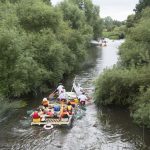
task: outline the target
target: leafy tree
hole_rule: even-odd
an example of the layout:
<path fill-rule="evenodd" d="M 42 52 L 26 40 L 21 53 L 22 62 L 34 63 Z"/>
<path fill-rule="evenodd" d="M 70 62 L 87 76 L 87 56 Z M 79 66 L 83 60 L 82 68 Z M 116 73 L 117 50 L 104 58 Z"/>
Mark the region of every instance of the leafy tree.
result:
<path fill-rule="evenodd" d="M 68 21 L 69 25 L 72 29 L 78 29 L 82 28 L 82 27 L 85 23 L 85 16 L 84 16 L 82 11 L 76 6 L 78 5 L 74 5 L 70 3 L 69 4 L 66 0 L 65 2 L 61 3 L 60 8 L 61 6 L 61 10 L 62 10 L 64 15 L 62 16 L 64 16 L 64 20 L 67 21 Z"/>
<path fill-rule="evenodd" d="M 103 36 L 107 38 L 114 39 L 123 39 L 125 36 L 125 29 L 126 31 L 124 23 L 125 25 L 125 22 L 124 21 L 120 22 L 122 21 L 113 20 L 109 15 L 107 18 L 106 16 L 103 20 L 103 28 L 104 28 L 103 32 Z"/>
<path fill-rule="evenodd" d="M 104 28 L 108 29 L 106 30 L 108 31 L 112 31 L 114 28 L 113 20 L 109 15 L 107 18 L 106 16 L 103 20 Z"/>
<path fill-rule="evenodd" d="M 42 1 L 49 5 L 52 5 L 51 0 L 44 0 Z"/>
<path fill-rule="evenodd" d="M 150 113 L 150 88 L 149 88 L 145 91 L 144 92 L 142 87 L 141 86 L 142 91 L 141 89 L 141 93 L 139 97 L 137 97 L 138 100 L 137 101 L 134 105 L 132 112 L 132 114 L 131 114 L 134 119 L 135 122 L 142 125 L 143 124 L 147 126 L 148 127 L 150 127 L 150 117 L 149 119 Z"/>
<path fill-rule="evenodd" d="M 132 71 L 130 71 L 126 69 L 118 69 L 114 67 L 113 69 L 109 69 L 104 71 L 104 72 L 96 81 L 96 85 L 95 96 L 96 102 L 99 106 L 100 104 L 107 105 L 111 104 L 122 105 L 128 105 L 134 103 L 134 96 L 138 93 L 138 89 L 140 84 L 140 81 L 139 84 L 137 80 L 138 78 L 138 74 L 134 68 Z"/>
<path fill-rule="evenodd" d="M 85 1 L 79 0 L 69 0 L 65 2 L 68 2 L 66 3 L 70 2 L 71 5 L 75 5 L 82 11 L 82 15 L 84 15 L 85 20 L 87 24 L 88 24 L 92 27 L 93 33 L 93 38 L 96 39 L 102 35 L 102 20 L 100 19 L 99 12 L 99 7 L 94 5 L 93 5 L 91 0 L 83 0 Z"/>
<path fill-rule="evenodd" d="M 133 15 L 129 15 L 127 18 L 126 25 L 127 28 L 135 27 L 134 26 L 135 21 L 134 23 L 135 15 L 131 14 Z"/>
<path fill-rule="evenodd" d="M 146 65 L 150 63 L 150 51 L 149 47 L 150 35 L 149 29 L 150 23 L 150 17 L 149 13 L 147 13 L 150 9 L 146 9 L 142 14 L 143 17 L 139 20 L 139 22 L 134 28 L 130 29 L 130 32 L 128 33 L 128 37 L 126 41 L 121 47 L 119 52 L 120 56 L 120 61 L 122 65 L 127 67 L 132 66 L 139 66 Z"/>
<path fill-rule="evenodd" d="M 148 6 L 150 6 L 150 1 L 148 0 L 139 0 L 139 2 L 140 3 L 136 4 L 136 8 L 134 10 L 136 13 L 137 14 L 141 13 L 143 9 L 144 9 Z"/>
<path fill-rule="evenodd" d="M 100 21 L 98 8 L 93 5 L 91 1 L 87 1 L 90 5 L 94 12 L 91 16 L 96 23 L 92 25 L 89 25 L 84 11 L 76 5 L 73 5 L 73 0 L 63 1 L 59 6 L 54 7 L 46 0 L 10 0 L 6 1 L 0 2 L 0 48 L 0 72 L 1 70 L 0 79 L 1 77 L 0 86 L 0 94 L 4 95 L 7 97 L 18 97 L 25 94 L 32 93 L 45 92 L 49 89 L 50 85 L 56 84 L 67 74 L 71 73 L 79 67 L 81 62 L 83 62 L 86 55 L 86 50 L 89 45 L 89 42 L 92 38 L 94 34 L 93 31 L 97 33 L 102 31 L 98 28 Z"/>
<path fill-rule="evenodd" d="M 43 28 L 51 28 L 55 33 L 59 25 L 59 21 L 60 23 L 61 17 L 60 19 L 61 16 L 58 11 L 54 11 L 54 7 L 53 9 L 52 6 L 47 5 L 40 0 L 36 0 L 30 1 L 32 0 L 25 0 L 27 1 L 22 1 L 19 3 L 18 12 L 18 16 L 21 24 L 25 30 L 38 31 L 39 31 Z"/>
<path fill-rule="evenodd" d="M 0 56 L 0 69 L 1 73 L 0 78 L 4 80 L 1 80 L 1 86 L 4 88 L 1 88 L 3 94 L 4 92 L 7 96 L 8 95 L 12 92 L 11 89 L 11 85 L 13 82 L 14 73 L 14 69 L 16 65 L 16 61 L 19 56 L 20 46 L 22 45 L 16 44 L 17 42 L 20 43 L 20 39 L 17 39 L 18 34 L 17 30 L 15 30 L 1 29 L 0 32 L 0 51 L 1 55 Z"/>

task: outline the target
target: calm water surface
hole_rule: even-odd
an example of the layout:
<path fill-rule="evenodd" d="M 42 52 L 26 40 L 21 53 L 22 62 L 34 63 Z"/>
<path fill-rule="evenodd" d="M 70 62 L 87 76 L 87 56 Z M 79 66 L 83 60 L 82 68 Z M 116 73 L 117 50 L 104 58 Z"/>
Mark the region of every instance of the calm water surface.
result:
<path fill-rule="evenodd" d="M 82 117 L 75 119 L 71 128 L 65 128 L 57 127 L 51 130 L 45 130 L 41 127 L 37 126 L 30 126 L 30 121 L 28 116 L 27 111 L 37 107 L 41 101 L 37 99 L 31 101 L 26 108 L 19 110 L 15 110 L 6 116 L 7 118 L 3 117 L 0 121 L 0 149 L 5 150 L 10 150 L 8 149 L 17 150 L 76 150 L 135 150 L 142 149 L 142 145 L 146 145 L 148 150 L 148 146 L 150 146 L 150 132 L 148 129 L 140 128 L 133 124 L 132 120 L 129 116 L 128 111 L 122 108 L 102 108 L 98 110 L 94 104 L 87 106 L 87 110 L 82 112 Z M 117 57 L 118 47 L 123 41 L 114 41 L 108 40 L 107 47 L 100 48 L 100 47 L 95 48 L 91 48 L 90 52 L 90 56 L 87 64 L 84 68 L 84 70 L 80 71 L 76 76 L 76 81 L 80 83 L 83 87 L 94 88 L 93 82 L 96 78 L 106 67 L 110 67 L 117 62 L 118 56 Z M 73 78 L 66 80 L 66 86 L 69 91 L 71 83 Z M 91 89 L 90 93 L 92 96 L 93 92 Z"/>

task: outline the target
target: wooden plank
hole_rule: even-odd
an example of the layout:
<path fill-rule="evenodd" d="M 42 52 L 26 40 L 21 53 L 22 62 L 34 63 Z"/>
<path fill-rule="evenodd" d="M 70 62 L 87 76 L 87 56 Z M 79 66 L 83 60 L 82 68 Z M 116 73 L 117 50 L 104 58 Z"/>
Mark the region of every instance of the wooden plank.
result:
<path fill-rule="evenodd" d="M 71 122 L 65 122 L 59 121 L 61 122 L 49 122 L 50 123 L 53 125 L 67 125 Z M 42 122 L 37 123 L 31 122 L 31 125 L 44 125 L 48 123 L 48 122 Z"/>
<path fill-rule="evenodd" d="M 31 122 L 31 125 L 46 125 L 44 124 L 51 123 L 53 125 L 67 125 L 71 123 L 72 117 L 73 116 L 71 116 L 68 121 L 61 121 L 58 119 L 46 119 L 46 121 L 45 122 L 41 122 L 37 123 Z"/>
<path fill-rule="evenodd" d="M 46 122 L 38 122 L 40 123 L 31 122 L 31 125 L 44 125 L 48 123 Z"/>

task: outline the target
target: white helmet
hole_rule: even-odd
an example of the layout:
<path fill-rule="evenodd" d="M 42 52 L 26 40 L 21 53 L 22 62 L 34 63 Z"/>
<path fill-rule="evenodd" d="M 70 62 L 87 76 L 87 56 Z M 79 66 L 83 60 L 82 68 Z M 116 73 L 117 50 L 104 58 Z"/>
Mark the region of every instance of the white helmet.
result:
<path fill-rule="evenodd" d="M 43 98 L 43 101 L 47 101 L 47 98 Z"/>

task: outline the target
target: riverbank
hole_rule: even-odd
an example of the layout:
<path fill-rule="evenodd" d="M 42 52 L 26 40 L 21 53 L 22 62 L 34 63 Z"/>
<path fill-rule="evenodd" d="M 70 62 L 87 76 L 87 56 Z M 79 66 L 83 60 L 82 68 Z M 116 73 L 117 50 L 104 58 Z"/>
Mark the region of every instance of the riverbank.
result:
<path fill-rule="evenodd" d="M 149 41 L 150 33 L 148 27 L 150 23 L 150 7 L 144 9 L 144 7 L 140 17 L 136 21 L 136 16 L 133 20 L 133 25 L 134 23 L 134 27 L 129 29 L 128 35 L 124 43 L 120 46 L 118 54 L 119 54 L 119 62 L 111 69 L 105 70 L 103 74 L 101 74 L 96 82 L 96 89 L 95 96 L 97 105 L 112 105 L 110 104 L 125 106 L 130 108 L 130 114 L 134 120 L 139 126 L 144 126 L 150 128 L 150 91 L 150 58 L 149 48 L 150 44 Z"/>

